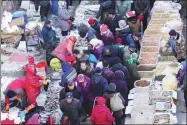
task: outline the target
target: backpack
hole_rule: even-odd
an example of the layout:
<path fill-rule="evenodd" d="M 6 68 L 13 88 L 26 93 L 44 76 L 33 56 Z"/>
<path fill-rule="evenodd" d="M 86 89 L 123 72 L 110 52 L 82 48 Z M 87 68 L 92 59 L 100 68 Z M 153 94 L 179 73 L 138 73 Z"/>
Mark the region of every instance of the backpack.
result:
<path fill-rule="evenodd" d="M 110 98 L 110 105 L 111 109 L 113 112 L 121 110 L 125 108 L 120 97 L 119 96 L 120 93 L 116 93 L 115 95 L 114 93 L 114 96 Z"/>

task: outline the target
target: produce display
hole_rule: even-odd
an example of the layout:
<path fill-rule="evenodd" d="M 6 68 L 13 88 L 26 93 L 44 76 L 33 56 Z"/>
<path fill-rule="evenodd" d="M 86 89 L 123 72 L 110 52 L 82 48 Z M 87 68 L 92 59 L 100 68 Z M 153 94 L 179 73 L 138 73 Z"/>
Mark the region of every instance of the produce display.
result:
<path fill-rule="evenodd" d="M 156 58 L 158 55 L 158 53 L 151 53 L 147 52 L 149 53 L 145 52 L 141 52 L 140 54 L 140 58 Z"/>
<path fill-rule="evenodd" d="M 149 81 L 143 80 L 138 80 L 140 81 L 136 81 L 135 84 L 136 86 L 141 87 L 146 87 L 150 85 L 151 83 Z"/>
<path fill-rule="evenodd" d="M 141 52 L 155 52 L 159 53 L 159 47 L 144 47 L 144 45 L 141 49 Z"/>
<path fill-rule="evenodd" d="M 139 58 L 139 64 L 153 64 L 153 65 L 157 64 L 158 59 L 156 58 L 146 58 L 148 59 Z"/>
<path fill-rule="evenodd" d="M 159 76 L 155 76 L 154 81 L 162 81 L 163 79 L 166 75 L 157 75 Z"/>
<path fill-rule="evenodd" d="M 154 117 L 153 124 L 169 124 L 170 123 L 170 119 L 171 119 L 169 114 L 162 114 L 160 115 L 155 115 Z"/>
<path fill-rule="evenodd" d="M 157 66 L 153 66 L 147 67 L 149 66 L 143 66 L 141 65 L 137 67 L 138 71 L 151 71 L 155 69 L 156 67 Z"/>

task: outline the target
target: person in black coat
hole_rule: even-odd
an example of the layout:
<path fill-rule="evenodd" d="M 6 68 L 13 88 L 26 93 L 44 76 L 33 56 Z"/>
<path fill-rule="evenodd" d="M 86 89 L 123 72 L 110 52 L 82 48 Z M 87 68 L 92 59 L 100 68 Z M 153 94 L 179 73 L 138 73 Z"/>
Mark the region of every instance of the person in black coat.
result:
<path fill-rule="evenodd" d="M 101 23 L 97 20 L 94 18 L 90 18 L 88 21 L 88 22 L 92 28 L 96 31 L 96 37 L 99 39 L 101 39 L 101 34 L 100 29 Z"/>
<path fill-rule="evenodd" d="M 150 7 L 150 0 L 133 0 L 134 2 L 134 9 L 136 13 L 136 15 L 138 15 L 139 17 L 140 14 L 144 16 L 143 25 L 143 30 L 144 32 L 147 27 L 147 20 L 148 16 L 149 12 L 148 14 Z"/>
<path fill-rule="evenodd" d="M 81 112 L 82 108 L 81 103 L 78 99 L 74 98 L 72 93 L 71 92 L 67 92 L 69 93 L 66 93 L 66 98 L 60 101 L 60 108 L 61 110 L 64 114 L 66 116 L 69 118 L 72 124 L 73 125 L 80 125 L 80 120 Z"/>
<path fill-rule="evenodd" d="M 87 62 L 88 61 L 83 61 L 85 60 L 81 61 L 80 65 L 80 69 L 79 73 L 82 74 L 83 74 L 90 78 L 93 73 L 93 69 L 91 67 Z"/>
<path fill-rule="evenodd" d="M 79 74 L 80 68 L 81 59 L 82 55 L 81 55 L 79 50 L 75 49 L 74 51 L 73 49 L 73 54 L 76 58 L 76 62 L 73 67 L 75 68 L 78 74 Z"/>
<path fill-rule="evenodd" d="M 75 86 L 75 82 L 73 79 L 72 81 L 68 81 L 66 86 L 60 91 L 60 96 L 59 101 L 60 101 L 66 98 L 66 94 L 67 92 L 71 92 L 72 93 L 74 98 L 79 99 L 80 99 L 81 93 L 81 92 L 80 88 L 79 88 Z"/>

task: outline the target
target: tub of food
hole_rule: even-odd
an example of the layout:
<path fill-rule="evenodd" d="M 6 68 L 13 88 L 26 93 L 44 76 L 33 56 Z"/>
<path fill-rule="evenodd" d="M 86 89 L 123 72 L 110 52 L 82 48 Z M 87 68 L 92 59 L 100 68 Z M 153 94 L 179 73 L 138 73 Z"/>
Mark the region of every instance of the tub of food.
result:
<path fill-rule="evenodd" d="M 138 71 L 154 71 L 152 70 L 156 69 L 156 65 L 138 65 L 137 68 Z"/>
<path fill-rule="evenodd" d="M 145 80 L 137 80 L 137 82 L 136 80 L 134 84 L 135 88 L 138 87 L 149 87 L 151 85 L 151 81 Z"/>
<path fill-rule="evenodd" d="M 153 41 L 149 41 L 151 42 L 142 42 L 142 46 L 159 46 L 159 42 Z"/>
<path fill-rule="evenodd" d="M 158 38 L 158 36 L 143 36 L 142 42 L 160 42 L 160 41 L 162 37 L 161 34 Z"/>
<path fill-rule="evenodd" d="M 150 24 L 148 25 L 146 30 L 153 30 L 151 29 L 157 30 L 162 29 L 160 28 L 164 27 L 164 25 L 152 24 Z"/>
<path fill-rule="evenodd" d="M 158 20 L 154 19 L 156 20 L 151 20 L 149 24 L 167 24 L 165 23 L 169 20 L 166 19 Z"/>
<path fill-rule="evenodd" d="M 156 13 L 152 14 L 151 18 L 161 18 L 162 14 L 160 13 Z"/>
<path fill-rule="evenodd" d="M 146 29 L 148 30 L 145 30 L 144 35 L 159 35 L 160 34 L 160 30 L 152 30 L 154 29 L 150 30 Z"/>
<path fill-rule="evenodd" d="M 158 58 L 159 54 L 160 53 L 151 53 L 147 52 L 149 53 L 145 52 L 141 52 L 139 56 L 141 58 Z"/>
<path fill-rule="evenodd" d="M 159 53 L 160 47 L 158 46 L 145 46 L 147 47 L 142 46 L 141 48 L 141 52 L 152 52 Z"/>
<path fill-rule="evenodd" d="M 171 114 L 167 113 L 160 113 L 158 114 L 154 114 L 153 120 L 153 124 L 171 124 Z"/>
<path fill-rule="evenodd" d="M 150 65 L 156 65 L 158 61 L 158 58 L 139 58 L 139 64 L 146 65 L 152 64 Z"/>

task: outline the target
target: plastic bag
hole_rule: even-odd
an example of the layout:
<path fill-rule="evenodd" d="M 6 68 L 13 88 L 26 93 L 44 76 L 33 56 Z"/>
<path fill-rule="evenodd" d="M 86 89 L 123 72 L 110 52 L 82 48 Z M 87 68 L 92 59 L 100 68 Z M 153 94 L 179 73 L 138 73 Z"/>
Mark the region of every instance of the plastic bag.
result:
<path fill-rule="evenodd" d="M 45 93 L 44 87 L 41 87 L 41 89 L 40 93 L 36 99 L 37 105 L 40 106 L 44 106 L 47 98 L 46 91 Z"/>
<path fill-rule="evenodd" d="M 167 75 L 163 78 L 162 83 L 163 90 L 177 90 L 178 83 L 177 79 L 174 75 L 170 74 Z"/>

